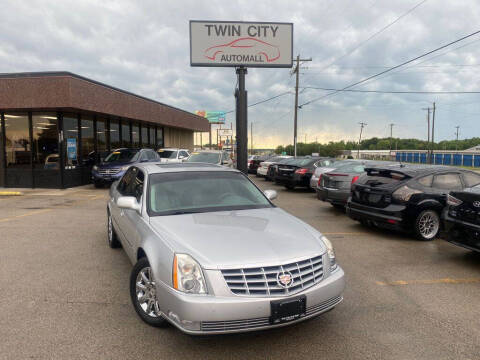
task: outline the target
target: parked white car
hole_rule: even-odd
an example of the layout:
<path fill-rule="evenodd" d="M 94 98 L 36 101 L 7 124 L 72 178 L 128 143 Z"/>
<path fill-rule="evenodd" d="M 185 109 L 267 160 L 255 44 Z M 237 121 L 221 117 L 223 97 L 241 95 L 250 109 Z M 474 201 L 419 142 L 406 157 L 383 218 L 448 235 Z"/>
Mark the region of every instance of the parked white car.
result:
<path fill-rule="evenodd" d="M 171 148 L 162 148 L 157 151 L 161 159 L 162 164 L 163 163 L 179 163 L 185 161 L 190 155 L 189 151 L 187 149 Z"/>
<path fill-rule="evenodd" d="M 268 167 L 272 164 L 282 159 L 289 158 L 293 157 L 292 156 L 282 155 L 283 156 L 279 156 L 273 157 L 259 164 L 259 166 L 257 169 L 257 176 L 262 177 L 266 177 L 268 172 Z"/>

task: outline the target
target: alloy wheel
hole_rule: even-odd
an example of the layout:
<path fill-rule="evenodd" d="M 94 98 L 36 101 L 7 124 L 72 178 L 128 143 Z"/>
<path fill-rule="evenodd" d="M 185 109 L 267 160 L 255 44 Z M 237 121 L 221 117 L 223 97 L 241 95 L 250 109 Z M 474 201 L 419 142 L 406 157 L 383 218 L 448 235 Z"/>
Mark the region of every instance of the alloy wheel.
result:
<path fill-rule="evenodd" d="M 150 267 L 143 267 L 139 272 L 136 278 L 136 298 L 140 307 L 144 312 L 147 315 L 155 318 L 161 316 L 161 312 L 160 311 L 156 294 L 155 282 L 153 278 L 153 275 Z"/>
<path fill-rule="evenodd" d="M 426 211 L 420 218 L 418 222 L 419 230 L 420 234 L 426 239 L 432 239 L 437 235 L 440 225 L 438 216 L 435 212 L 431 211 Z"/>

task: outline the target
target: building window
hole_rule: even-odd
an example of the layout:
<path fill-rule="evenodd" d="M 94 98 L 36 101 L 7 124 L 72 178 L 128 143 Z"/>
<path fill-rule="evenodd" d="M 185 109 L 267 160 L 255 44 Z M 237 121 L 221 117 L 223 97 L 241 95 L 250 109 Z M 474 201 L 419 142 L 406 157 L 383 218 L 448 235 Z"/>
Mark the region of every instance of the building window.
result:
<path fill-rule="evenodd" d="M 81 118 L 81 129 L 82 151 L 82 157 L 83 165 L 88 166 L 93 166 L 95 162 L 94 133 L 94 121 L 92 116 L 82 115 Z"/>
<path fill-rule="evenodd" d="M 148 147 L 149 143 L 148 134 L 148 125 L 142 124 L 141 127 L 141 141 L 142 147 Z"/>
<path fill-rule="evenodd" d="M 76 114 L 64 114 L 63 119 L 63 128 L 65 148 L 65 168 L 69 169 L 78 165 L 78 119 Z"/>
<path fill-rule="evenodd" d="M 121 147 L 120 136 L 120 132 L 119 121 L 111 118 L 110 123 L 110 138 L 111 150 L 116 149 Z"/>
<path fill-rule="evenodd" d="M 104 153 L 107 151 L 107 136 L 106 119 L 104 118 L 100 118 L 100 116 L 97 120 L 96 130 L 97 132 L 97 151 L 99 155 L 100 159 L 101 159 L 105 158 L 107 154 Z"/>
<path fill-rule="evenodd" d="M 122 146 L 130 147 L 131 143 L 130 132 L 130 128 L 129 121 L 125 119 L 122 119 L 121 123 L 122 129 Z"/>
<path fill-rule="evenodd" d="M 6 113 L 4 116 L 5 122 L 6 144 L 6 164 L 8 168 L 29 168 L 31 165 L 31 148 L 29 130 L 29 121 L 27 113 Z"/>
<path fill-rule="evenodd" d="M 33 151 L 33 159 L 34 167 L 38 169 L 53 170 L 59 170 L 60 166 L 60 157 L 58 149 L 58 126 L 57 115 L 54 113 L 33 113 L 32 115 L 33 145 L 32 143 Z"/>
<path fill-rule="evenodd" d="M 135 148 L 139 148 L 140 146 L 140 134 L 139 125 L 134 123 L 132 123 L 132 147 Z"/>
<path fill-rule="evenodd" d="M 157 128 L 156 140 L 156 148 L 158 149 L 164 147 L 163 132 L 164 134 L 163 128 Z"/>
<path fill-rule="evenodd" d="M 154 126 L 150 126 L 149 129 L 149 147 L 151 148 L 155 148 L 156 144 L 155 135 L 155 128 Z"/>

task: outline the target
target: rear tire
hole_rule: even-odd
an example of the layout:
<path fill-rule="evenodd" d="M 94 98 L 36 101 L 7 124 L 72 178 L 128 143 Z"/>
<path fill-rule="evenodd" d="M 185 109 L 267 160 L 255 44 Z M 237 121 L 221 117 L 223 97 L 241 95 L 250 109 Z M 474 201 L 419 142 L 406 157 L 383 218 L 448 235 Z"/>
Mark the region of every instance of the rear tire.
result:
<path fill-rule="evenodd" d="M 438 214 L 435 210 L 427 209 L 420 212 L 415 221 L 415 231 L 416 237 L 420 240 L 425 241 L 429 241 L 434 240 L 437 236 L 440 230 L 440 218 Z"/>
<path fill-rule="evenodd" d="M 95 188 L 102 188 L 104 187 L 103 183 L 96 181 L 94 183 Z"/>
<path fill-rule="evenodd" d="M 295 189 L 295 185 L 287 184 L 286 186 L 285 184 L 285 188 L 288 190 L 293 190 Z"/>
<path fill-rule="evenodd" d="M 155 285 L 155 280 L 149 263 L 146 257 L 143 257 L 137 262 L 132 270 L 130 278 L 130 293 L 132 302 L 136 312 L 143 321 L 149 325 L 155 327 L 165 327 L 169 323 L 161 314 L 158 302 Z"/>

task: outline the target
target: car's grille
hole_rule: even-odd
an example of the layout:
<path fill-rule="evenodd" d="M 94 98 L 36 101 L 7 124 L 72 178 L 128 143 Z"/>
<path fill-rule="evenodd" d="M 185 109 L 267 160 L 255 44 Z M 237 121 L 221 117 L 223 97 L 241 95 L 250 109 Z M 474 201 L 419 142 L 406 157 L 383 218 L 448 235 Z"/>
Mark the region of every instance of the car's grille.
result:
<path fill-rule="evenodd" d="M 106 169 L 99 169 L 98 172 L 101 175 L 115 175 L 119 173 L 121 169 L 119 168 L 110 168 Z"/>
<path fill-rule="evenodd" d="M 262 317 L 260 318 L 256 318 L 240 320 L 222 321 L 205 321 L 201 322 L 201 330 L 205 332 L 216 332 L 245 330 L 271 326 L 269 317 Z M 338 304 L 344 298 L 340 295 L 313 306 L 307 307 L 306 316 L 313 316 L 326 310 Z"/>
<path fill-rule="evenodd" d="M 251 268 L 221 270 L 224 278 L 230 290 L 237 295 L 262 296 L 282 296 L 296 293 L 317 283 L 323 279 L 323 271 L 322 256 L 311 258 L 297 262 L 290 263 L 282 265 Z M 282 287 L 278 280 L 278 276 L 284 274 L 290 274 L 293 280 L 289 287 Z"/>

